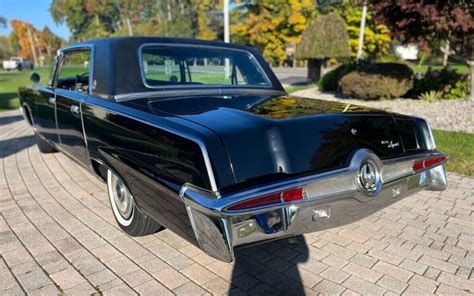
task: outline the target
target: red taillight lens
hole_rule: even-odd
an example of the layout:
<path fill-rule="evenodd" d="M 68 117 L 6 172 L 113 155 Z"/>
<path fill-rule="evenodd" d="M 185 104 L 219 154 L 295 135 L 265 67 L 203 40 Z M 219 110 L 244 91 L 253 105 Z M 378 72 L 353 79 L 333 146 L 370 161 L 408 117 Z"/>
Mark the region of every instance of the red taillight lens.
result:
<path fill-rule="evenodd" d="M 294 201 L 303 199 L 304 195 L 303 192 L 303 188 L 295 188 L 283 192 L 282 195 L 282 200 L 285 202 Z"/>
<path fill-rule="evenodd" d="M 424 161 L 422 160 L 420 161 L 415 161 L 412 168 L 413 168 L 414 171 L 416 171 L 420 170 L 424 168 Z"/>
<path fill-rule="evenodd" d="M 444 156 L 438 156 L 440 157 L 435 157 L 425 160 L 424 164 L 425 168 L 431 167 L 441 163 L 446 160 L 446 157 Z"/>
<path fill-rule="evenodd" d="M 268 195 L 263 196 L 253 199 L 249 200 L 233 205 L 228 208 L 230 210 L 238 210 L 245 209 L 262 206 L 267 205 L 275 204 L 280 202 L 280 192 L 276 193 L 275 193 Z"/>
<path fill-rule="evenodd" d="M 304 198 L 304 193 L 303 188 L 295 188 L 287 190 L 281 192 L 273 193 L 252 199 L 241 202 L 233 205 L 228 208 L 228 210 L 239 210 L 252 208 L 269 205 L 276 204 L 283 202 L 287 202 L 300 200 Z"/>
<path fill-rule="evenodd" d="M 412 167 L 414 171 L 418 171 L 425 168 L 429 168 L 437 165 L 443 162 L 447 159 L 447 157 L 443 155 L 444 156 L 439 156 L 428 158 L 429 159 L 415 161 Z"/>

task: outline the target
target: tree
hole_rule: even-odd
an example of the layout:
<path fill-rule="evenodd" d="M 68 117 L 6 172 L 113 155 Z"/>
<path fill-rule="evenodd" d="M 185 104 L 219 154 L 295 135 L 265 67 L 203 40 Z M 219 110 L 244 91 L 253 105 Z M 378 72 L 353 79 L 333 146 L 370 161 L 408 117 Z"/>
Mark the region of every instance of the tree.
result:
<path fill-rule="evenodd" d="M 56 23 L 66 23 L 72 34 L 72 40 L 79 41 L 101 37 L 116 36 L 149 35 L 159 35 L 169 37 L 190 37 L 215 40 L 220 37 L 222 29 L 222 5 L 220 0 L 125 0 L 121 1 L 113 0 L 53 0 L 49 9 Z"/>
<path fill-rule="evenodd" d="M 251 45 L 255 47 L 261 52 L 269 63 L 279 65 L 283 63 L 286 58 L 286 48 L 290 43 L 299 43 L 302 33 L 306 27 L 309 19 L 314 15 L 315 11 L 313 1 L 307 0 L 295 0 L 291 1 L 283 0 L 263 0 L 259 1 L 252 1 L 246 2 L 236 7 L 231 13 L 231 19 L 233 24 L 231 26 L 231 40 L 234 42 Z"/>
<path fill-rule="evenodd" d="M 368 8 L 366 19 L 366 24 L 364 32 L 364 41 L 362 51 L 362 55 L 369 56 L 375 58 L 380 55 L 385 55 L 390 51 L 391 41 L 390 31 L 386 25 L 381 23 L 377 24 L 374 20 L 374 11 L 370 6 Z M 362 9 L 360 5 L 360 0 L 343 0 L 339 3 L 335 4 L 331 2 L 321 7 L 322 12 L 338 12 L 345 21 L 347 25 L 347 29 L 349 36 L 349 41 L 351 49 L 351 57 L 355 58 L 357 54 L 358 42 L 360 31 L 360 26 L 362 15 Z"/>
<path fill-rule="evenodd" d="M 7 22 L 7 21 L 4 17 L 0 16 L 0 26 L 1 26 L 5 27 Z"/>
<path fill-rule="evenodd" d="M 41 63 L 45 62 L 50 63 L 56 54 L 56 52 L 63 44 L 63 40 L 57 36 L 47 27 L 46 27 L 41 31 L 37 29 L 29 23 L 18 20 L 12 20 L 10 23 L 12 30 L 9 37 L 9 43 L 11 51 L 15 52 L 15 54 L 22 57 L 30 58 L 38 57 Z"/>
<path fill-rule="evenodd" d="M 387 24 L 390 28 L 392 37 L 403 43 L 417 43 L 427 52 L 430 45 L 441 40 L 449 42 L 450 46 L 459 56 L 464 58 L 471 68 L 471 98 L 474 97 L 474 55 L 473 51 L 474 17 L 473 18 L 474 11 L 472 1 L 458 0 L 434 0 L 419 2 L 421 1 L 411 0 L 397 1 L 393 0 L 387 1 L 381 1 L 371 0 L 372 6 L 376 12 L 375 16 L 375 20 L 381 23 Z"/>
<path fill-rule="evenodd" d="M 297 47 L 296 56 L 298 58 L 308 60 L 308 82 L 315 83 L 320 79 L 322 62 L 328 58 L 341 58 L 350 56 L 349 39 L 345 23 L 341 16 L 337 13 L 334 12 L 329 14 L 318 16 L 313 22 L 309 24 L 307 28 L 304 32 L 300 43 Z"/>

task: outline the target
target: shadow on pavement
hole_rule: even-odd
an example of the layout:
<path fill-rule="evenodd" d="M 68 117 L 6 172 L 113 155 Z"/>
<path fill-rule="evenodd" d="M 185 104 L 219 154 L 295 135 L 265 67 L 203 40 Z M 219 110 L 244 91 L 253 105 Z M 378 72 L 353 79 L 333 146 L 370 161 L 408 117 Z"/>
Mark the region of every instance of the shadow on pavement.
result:
<path fill-rule="evenodd" d="M 0 126 L 6 125 L 19 121 L 23 120 L 23 116 L 21 115 L 14 115 L 12 116 L 0 117 Z"/>
<path fill-rule="evenodd" d="M 253 295 L 305 295 L 304 288 L 300 274 L 298 270 L 298 264 L 308 261 L 308 248 L 305 240 L 303 236 L 297 236 L 297 244 L 289 244 L 289 239 L 283 239 L 278 241 L 241 249 L 236 251 L 235 256 L 235 263 L 232 276 L 232 286 L 233 290 L 229 291 L 229 295 L 241 295 L 242 293 Z"/>
<path fill-rule="evenodd" d="M 28 148 L 36 143 L 33 135 L 28 135 L 30 136 L 25 136 L 14 138 L 4 140 L 0 140 L 0 158 L 5 158 L 13 154 L 15 154 L 24 149 Z"/>

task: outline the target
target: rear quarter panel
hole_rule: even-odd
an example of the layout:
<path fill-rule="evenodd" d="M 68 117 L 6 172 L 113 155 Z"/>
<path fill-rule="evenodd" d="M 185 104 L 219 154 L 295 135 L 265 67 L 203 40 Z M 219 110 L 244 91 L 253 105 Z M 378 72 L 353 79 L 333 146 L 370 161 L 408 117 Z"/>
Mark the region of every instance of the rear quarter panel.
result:
<path fill-rule="evenodd" d="M 110 101 L 94 98 L 90 98 L 83 106 L 83 116 L 90 157 L 104 163 L 122 177 L 127 185 L 140 209 L 146 214 L 151 216 L 158 222 L 189 241 L 195 243 L 191 226 L 183 203 L 178 193 L 182 185 L 187 182 L 192 183 L 204 188 L 210 188 L 209 177 L 207 173 L 201 150 L 197 144 L 187 139 L 134 118 L 138 114 L 132 114 L 135 110 Z M 153 116 L 155 121 L 160 119 Z M 161 120 L 163 124 L 167 120 Z"/>

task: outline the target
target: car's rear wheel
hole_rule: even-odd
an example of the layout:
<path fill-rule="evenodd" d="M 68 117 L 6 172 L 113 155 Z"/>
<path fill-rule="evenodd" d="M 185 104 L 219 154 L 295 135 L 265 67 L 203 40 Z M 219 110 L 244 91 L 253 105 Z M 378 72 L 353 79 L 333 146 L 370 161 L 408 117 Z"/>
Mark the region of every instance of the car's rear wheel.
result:
<path fill-rule="evenodd" d="M 129 235 L 134 236 L 141 236 L 151 234 L 157 232 L 162 226 L 159 224 L 150 217 L 142 213 L 135 203 L 133 197 L 122 179 L 109 169 L 107 175 L 107 181 L 108 193 L 113 213 L 116 220 L 121 229 Z"/>
<path fill-rule="evenodd" d="M 39 135 L 35 133 L 35 136 L 38 148 L 41 153 L 53 153 L 58 151 L 53 147 L 53 146 L 40 136 Z"/>

